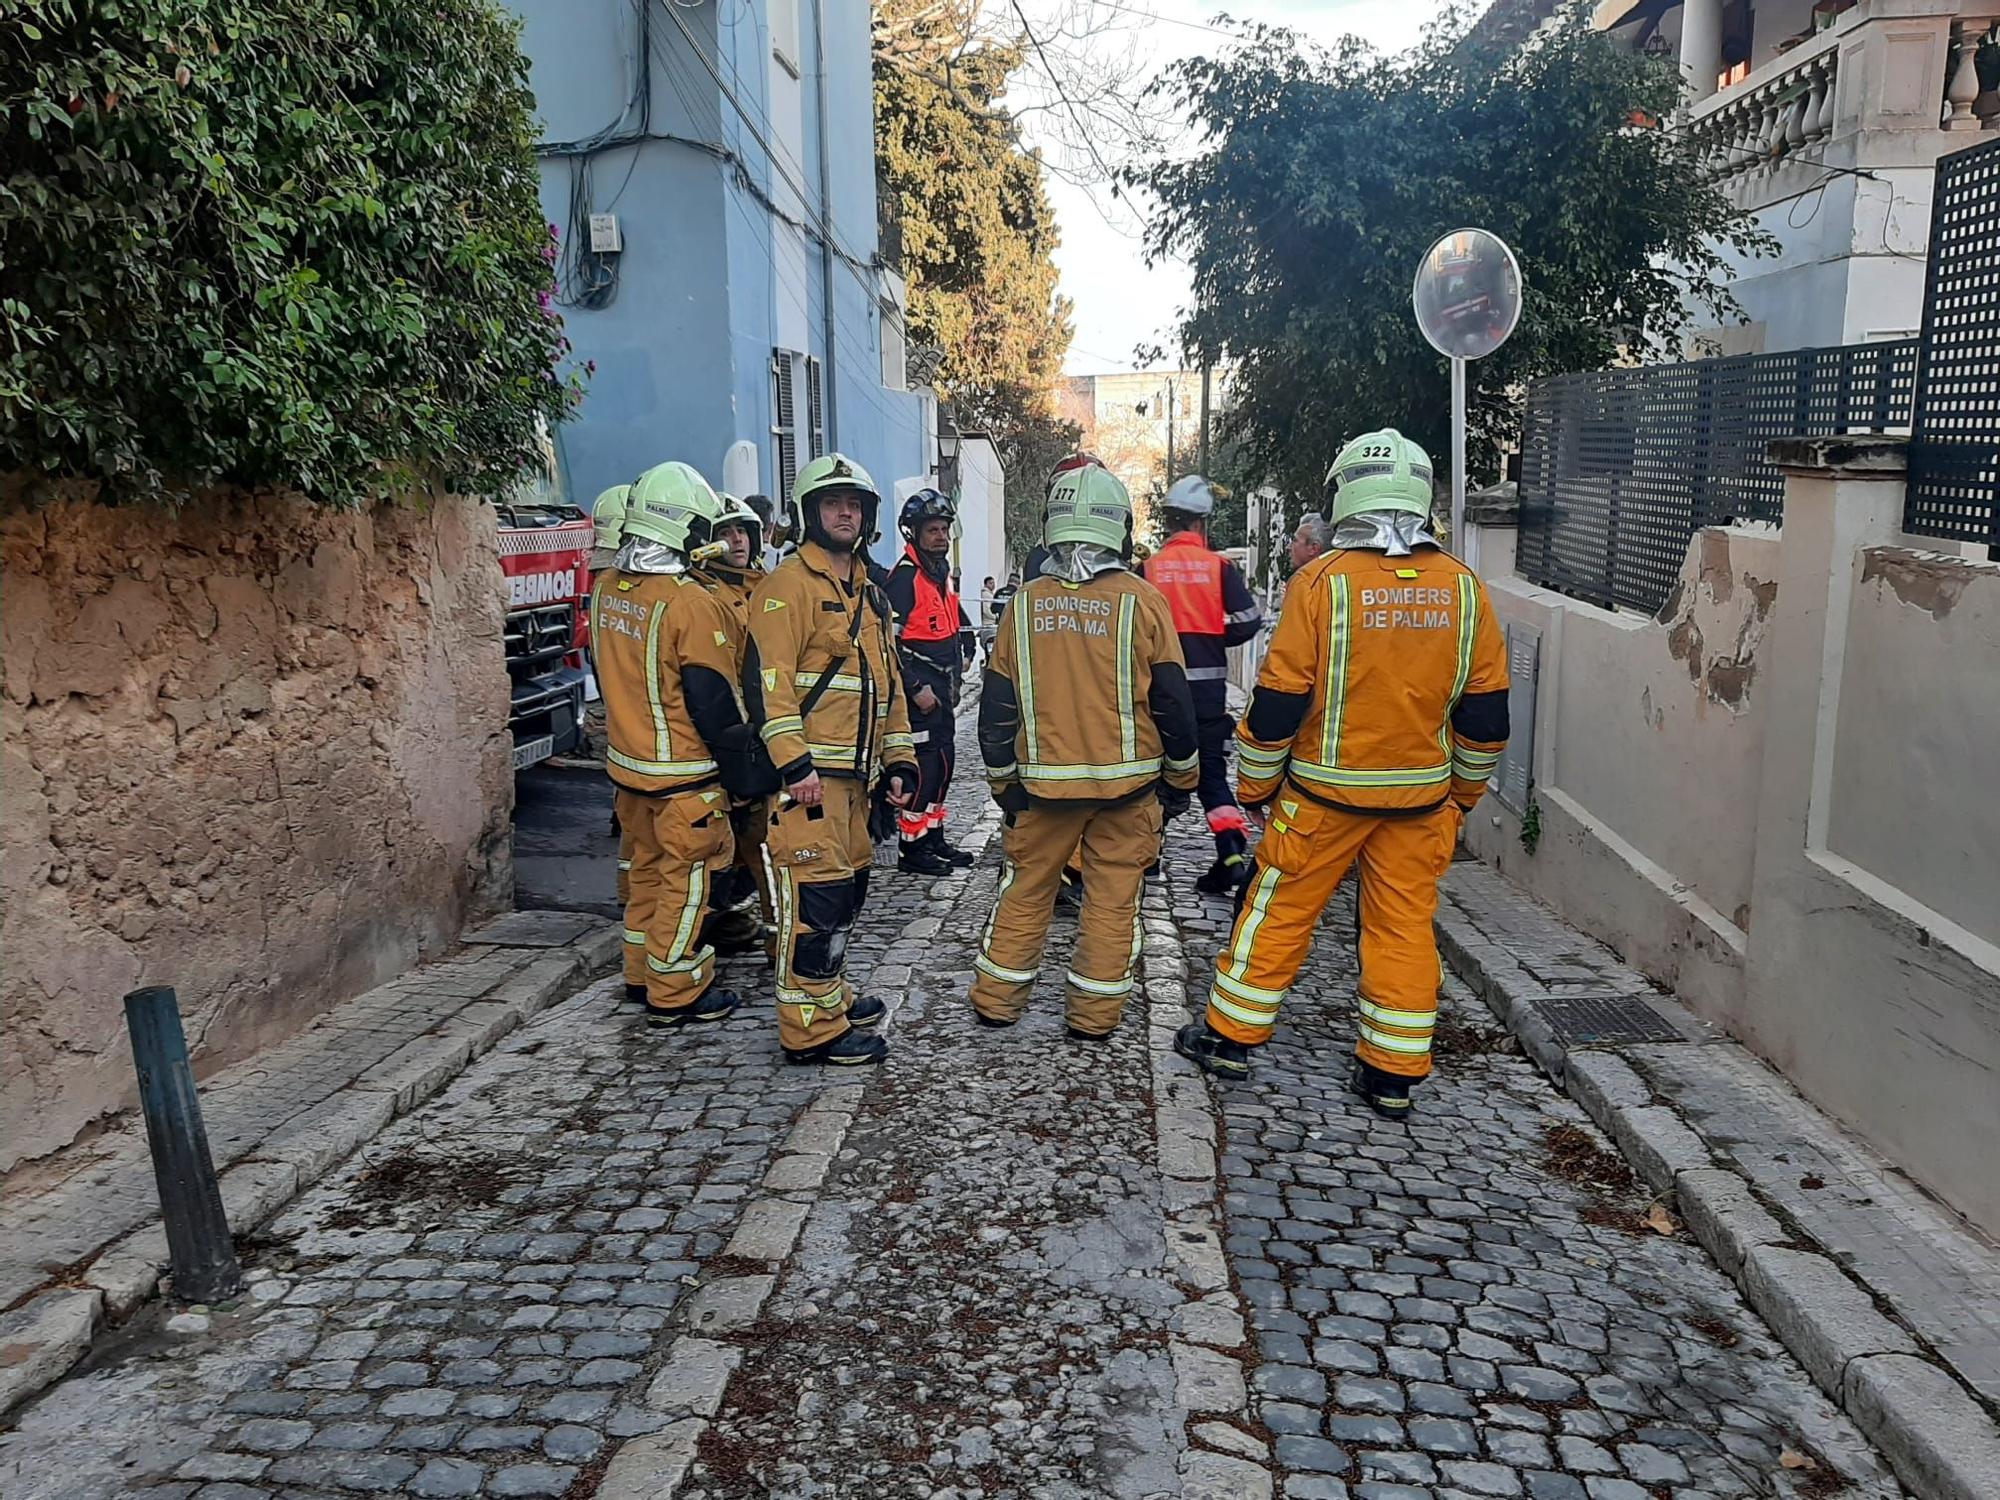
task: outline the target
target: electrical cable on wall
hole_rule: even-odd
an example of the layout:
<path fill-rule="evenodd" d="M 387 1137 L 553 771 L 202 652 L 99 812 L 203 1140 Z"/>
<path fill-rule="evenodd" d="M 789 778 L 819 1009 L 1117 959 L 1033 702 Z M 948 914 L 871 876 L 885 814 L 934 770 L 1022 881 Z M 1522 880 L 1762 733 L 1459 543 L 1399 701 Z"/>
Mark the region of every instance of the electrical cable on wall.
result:
<path fill-rule="evenodd" d="M 592 212 L 595 159 L 603 153 L 638 144 L 655 136 L 651 128 L 651 17 L 646 0 L 631 0 L 637 27 L 637 54 L 626 54 L 632 83 L 621 111 L 610 123 L 588 136 L 566 141 L 546 142 L 536 147 L 539 156 L 569 159 L 569 198 L 566 223 L 558 232 L 555 299 L 561 306 L 600 311 L 615 302 L 619 284 L 619 256 L 614 252 L 598 252 L 592 248 L 589 223 Z"/>
<path fill-rule="evenodd" d="M 589 222 L 594 210 L 594 162 L 605 153 L 660 140 L 703 152 L 727 168 L 735 183 L 769 215 L 810 240 L 828 247 L 872 301 L 877 295 L 878 260 L 856 255 L 842 245 L 769 138 L 680 17 L 680 0 L 660 0 L 661 7 L 804 211 L 802 215 L 789 212 L 759 183 L 740 154 L 723 144 L 653 128 L 650 116 L 654 57 L 667 68 L 667 79 L 693 115 L 692 102 L 673 71 L 674 56 L 652 26 L 653 0 L 630 0 L 637 24 L 637 54 L 626 53 L 633 84 L 617 117 L 590 135 L 537 145 L 540 157 L 567 160 L 570 165 L 569 201 L 559 237 L 555 296 L 559 305 L 597 311 L 613 305 L 619 288 L 619 254 L 591 250 Z"/>

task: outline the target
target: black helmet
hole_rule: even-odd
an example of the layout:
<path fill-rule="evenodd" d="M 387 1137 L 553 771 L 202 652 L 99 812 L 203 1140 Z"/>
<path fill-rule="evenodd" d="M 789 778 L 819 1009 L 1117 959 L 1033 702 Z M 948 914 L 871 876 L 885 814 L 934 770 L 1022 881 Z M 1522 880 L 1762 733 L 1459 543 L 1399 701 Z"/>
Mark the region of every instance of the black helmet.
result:
<path fill-rule="evenodd" d="M 956 517 L 955 504 L 950 498 L 934 488 L 926 488 L 913 493 L 904 502 L 899 515 L 899 530 L 907 542 L 915 546 L 923 524 L 928 520 L 941 519 L 955 525 Z"/>

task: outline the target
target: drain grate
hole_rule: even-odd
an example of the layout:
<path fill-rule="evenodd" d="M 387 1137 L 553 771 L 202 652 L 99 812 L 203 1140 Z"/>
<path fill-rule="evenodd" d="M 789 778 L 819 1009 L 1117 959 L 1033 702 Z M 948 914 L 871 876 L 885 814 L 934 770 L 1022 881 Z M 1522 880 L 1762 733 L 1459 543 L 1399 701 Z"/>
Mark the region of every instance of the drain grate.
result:
<path fill-rule="evenodd" d="M 1567 1045 L 1645 1042 L 1673 1042 L 1687 1040 L 1670 1022 L 1640 997 L 1563 996 L 1539 998 L 1533 1005 Z"/>

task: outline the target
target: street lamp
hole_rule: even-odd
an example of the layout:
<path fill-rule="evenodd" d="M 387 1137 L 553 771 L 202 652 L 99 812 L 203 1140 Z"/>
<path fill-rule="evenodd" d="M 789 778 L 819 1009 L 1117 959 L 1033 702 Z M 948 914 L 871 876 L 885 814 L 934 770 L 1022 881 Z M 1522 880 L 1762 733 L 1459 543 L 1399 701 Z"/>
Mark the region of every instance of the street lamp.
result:
<path fill-rule="evenodd" d="M 954 419 L 949 413 L 940 409 L 937 437 L 938 461 L 935 469 L 939 489 L 956 499 L 959 485 L 958 464 L 963 440 Z"/>
<path fill-rule="evenodd" d="M 1450 359 L 1452 414 L 1452 539 L 1463 562 L 1477 569 L 1476 545 L 1465 533 L 1466 363 L 1494 353 L 1514 331 L 1522 308 L 1522 285 L 1519 266 L 1511 250 L 1499 237 L 1480 228 L 1457 229 L 1436 241 L 1425 254 L 1415 276 L 1412 296 L 1415 315 L 1426 341 Z"/>

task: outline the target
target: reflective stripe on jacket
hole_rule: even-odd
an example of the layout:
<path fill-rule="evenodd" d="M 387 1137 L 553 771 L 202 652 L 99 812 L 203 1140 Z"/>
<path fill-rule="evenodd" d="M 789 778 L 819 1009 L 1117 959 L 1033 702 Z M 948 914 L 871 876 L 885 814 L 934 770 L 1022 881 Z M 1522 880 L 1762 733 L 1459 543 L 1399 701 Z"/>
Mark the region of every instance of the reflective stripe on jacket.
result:
<path fill-rule="evenodd" d="M 731 618 L 725 606 L 692 575 L 635 574 L 609 570 L 599 575 L 592 590 L 591 619 L 595 669 L 606 706 L 608 774 L 615 783 L 635 792 L 658 794 L 716 779 L 718 767 L 696 717 L 714 717 L 717 689 L 733 701 L 736 665 Z M 688 673 L 711 673 L 705 691 L 690 697 Z"/>
<path fill-rule="evenodd" d="M 1044 576 L 1021 586 L 999 623 L 981 698 L 979 737 L 990 780 L 1016 783 L 1036 798 L 1116 800 L 1149 789 L 1163 774 L 1173 786 L 1191 790 L 1198 778 L 1196 731 L 1180 647 L 1164 600 L 1155 589 L 1131 572 L 1116 570 L 1079 584 Z"/>
<path fill-rule="evenodd" d="M 816 543 L 806 542 L 759 583 L 750 602 L 749 637 L 742 684 L 749 716 L 788 785 L 814 772 L 856 777 L 873 786 L 886 764 L 913 764 L 914 748 L 904 691 L 891 637 L 887 602 L 861 572 L 859 557 L 851 583 L 837 577 L 830 555 Z M 808 718 L 802 719 L 798 709 L 823 671 L 836 660 L 841 664 Z M 862 612 L 859 633 L 850 641 L 850 629 L 857 607 Z"/>
<path fill-rule="evenodd" d="M 1453 799 L 1468 807 L 1480 796 L 1505 744 L 1508 673 L 1504 643 L 1482 587 L 1471 570 L 1438 549 L 1424 548 L 1404 558 L 1363 550 L 1329 552 L 1294 576 L 1238 738 L 1239 797 L 1247 807 L 1263 804 L 1285 779 L 1314 800 L 1358 811 L 1421 811 Z"/>

